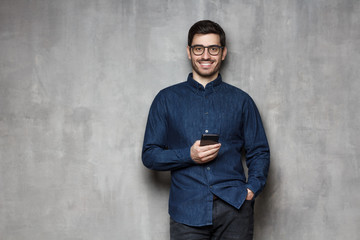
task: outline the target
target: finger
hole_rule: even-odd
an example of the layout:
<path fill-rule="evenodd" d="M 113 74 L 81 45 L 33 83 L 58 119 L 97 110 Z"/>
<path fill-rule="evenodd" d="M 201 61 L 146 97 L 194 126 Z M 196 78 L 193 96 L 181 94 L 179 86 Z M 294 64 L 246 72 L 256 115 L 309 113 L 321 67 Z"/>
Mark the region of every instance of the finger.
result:
<path fill-rule="evenodd" d="M 211 150 L 199 152 L 198 155 L 199 158 L 202 159 L 206 158 L 214 154 L 218 154 L 216 153 L 220 150 L 218 149 L 211 149 Z"/>
<path fill-rule="evenodd" d="M 206 163 L 211 161 L 215 159 L 217 155 L 218 154 L 212 154 L 214 155 L 210 155 L 206 157 L 201 159 L 200 162 L 202 163 Z"/>
<path fill-rule="evenodd" d="M 209 147 L 205 147 L 195 146 L 193 147 L 194 153 L 195 151 L 200 158 L 201 158 L 213 153 L 217 151 L 219 151 L 221 145 L 216 145 L 218 146 L 207 148 Z"/>
<path fill-rule="evenodd" d="M 210 149 L 206 151 L 203 151 L 204 155 L 204 156 L 211 155 L 215 153 L 218 153 L 220 149 L 220 147 L 215 147 L 217 148 Z"/>
<path fill-rule="evenodd" d="M 252 200 L 253 199 L 253 195 L 247 195 L 246 200 Z"/>
<path fill-rule="evenodd" d="M 200 161 L 204 163 L 212 160 L 216 158 L 218 154 L 218 151 L 216 151 L 210 154 L 205 155 L 200 158 Z"/>
<path fill-rule="evenodd" d="M 221 146 L 221 144 L 219 143 L 210 145 L 203 146 L 199 146 L 200 149 L 202 149 L 202 151 L 207 151 L 213 149 L 220 148 Z"/>

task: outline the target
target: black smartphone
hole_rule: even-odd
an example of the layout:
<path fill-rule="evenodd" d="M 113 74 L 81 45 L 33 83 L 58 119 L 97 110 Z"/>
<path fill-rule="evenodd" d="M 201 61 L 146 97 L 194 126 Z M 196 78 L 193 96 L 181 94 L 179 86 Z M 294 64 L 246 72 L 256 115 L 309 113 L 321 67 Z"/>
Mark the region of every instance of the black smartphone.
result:
<path fill-rule="evenodd" d="M 202 134 L 201 140 L 200 142 L 200 146 L 203 146 L 210 145 L 218 143 L 219 137 L 219 135 L 217 134 Z"/>

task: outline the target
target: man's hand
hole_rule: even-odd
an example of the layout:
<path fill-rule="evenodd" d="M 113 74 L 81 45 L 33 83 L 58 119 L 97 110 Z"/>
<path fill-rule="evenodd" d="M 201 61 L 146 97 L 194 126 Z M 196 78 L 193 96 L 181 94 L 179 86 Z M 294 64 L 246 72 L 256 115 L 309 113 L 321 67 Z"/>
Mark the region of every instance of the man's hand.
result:
<path fill-rule="evenodd" d="M 221 145 L 220 143 L 216 144 L 209 145 L 205 146 L 200 146 L 200 140 L 197 140 L 193 145 L 190 150 L 190 154 L 193 161 L 199 164 L 203 164 L 211 161 L 215 159 L 218 154 Z"/>
<path fill-rule="evenodd" d="M 246 200 L 252 200 L 254 196 L 254 193 L 249 189 L 247 189 L 247 193 L 248 191 L 247 195 Z"/>

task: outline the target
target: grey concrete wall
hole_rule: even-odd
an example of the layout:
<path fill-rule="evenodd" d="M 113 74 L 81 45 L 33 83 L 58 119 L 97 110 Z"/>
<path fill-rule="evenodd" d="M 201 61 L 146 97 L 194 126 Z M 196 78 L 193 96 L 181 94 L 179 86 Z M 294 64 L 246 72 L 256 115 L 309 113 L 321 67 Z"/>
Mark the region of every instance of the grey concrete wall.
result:
<path fill-rule="evenodd" d="M 6 240 L 38 239 L 84 240 L 111 239 L 168 239 L 168 226 L 167 203 L 170 174 L 151 172 L 142 166 L 140 155 L 147 113 L 153 97 L 160 89 L 184 80 L 191 69 L 185 53 L 187 31 L 194 22 L 203 19 L 211 19 L 220 23 L 228 34 L 229 55 L 222 73 L 226 81 L 248 92 L 256 101 L 264 121 L 272 151 L 272 160 L 268 185 L 256 201 L 256 217 L 255 240 L 356 239 L 360 238 L 360 176 L 359 172 L 360 138 L 360 95 L 360 2 L 356 0 L 266 0 L 186 1 L 164 0 L 150 1 L 88 0 L 1 0 L 0 5 L 0 238 Z"/>

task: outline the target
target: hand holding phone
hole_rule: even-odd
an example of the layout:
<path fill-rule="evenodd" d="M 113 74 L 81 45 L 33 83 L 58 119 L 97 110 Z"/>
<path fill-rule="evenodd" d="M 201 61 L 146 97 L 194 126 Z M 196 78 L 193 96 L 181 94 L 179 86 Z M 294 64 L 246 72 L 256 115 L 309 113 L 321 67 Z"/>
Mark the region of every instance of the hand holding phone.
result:
<path fill-rule="evenodd" d="M 191 159 L 195 162 L 199 164 L 203 164 L 211 161 L 215 159 L 217 156 L 219 152 L 221 145 L 220 143 L 217 143 L 219 137 L 218 136 L 210 135 L 206 135 L 202 137 L 202 140 L 197 140 L 193 145 L 190 150 Z M 202 147 L 201 145 L 201 141 L 203 145 Z"/>

